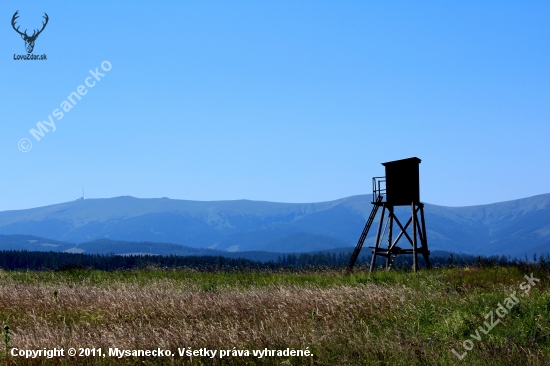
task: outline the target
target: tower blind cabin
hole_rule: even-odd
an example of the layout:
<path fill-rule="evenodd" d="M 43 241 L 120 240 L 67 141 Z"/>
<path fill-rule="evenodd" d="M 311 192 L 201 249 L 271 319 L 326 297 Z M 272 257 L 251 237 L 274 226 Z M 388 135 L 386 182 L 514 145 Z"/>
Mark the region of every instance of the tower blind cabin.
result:
<path fill-rule="evenodd" d="M 378 210 L 381 206 L 382 209 L 374 246 L 372 246 L 372 258 L 370 268 L 371 272 L 375 270 L 377 257 L 386 257 L 385 269 L 390 269 L 397 255 L 408 254 L 413 254 L 413 270 L 418 271 L 418 254 L 422 255 L 426 264 L 427 268 L 431 268 L 426 232 L 424 213 L 424 206 L 420 201 L 419 169 L 420 159 L 416 157 L 411 158 L 382 163 L 385 168 L 385 177 L 373 177 L 373 208 L 349 262 L 348 268 L 351 272 L 358 257 L 367 235 L 373 223 Z M 394 210 L 396 206 L 411 206 L 411 215 L 407 222 L 403 225 L 397 217 Z M 411 247 L 404 248 L 397 246 L 400 241 L 405 239 Z M 384 238 L 387 233 L 386 242 L 384 246 Z"/>

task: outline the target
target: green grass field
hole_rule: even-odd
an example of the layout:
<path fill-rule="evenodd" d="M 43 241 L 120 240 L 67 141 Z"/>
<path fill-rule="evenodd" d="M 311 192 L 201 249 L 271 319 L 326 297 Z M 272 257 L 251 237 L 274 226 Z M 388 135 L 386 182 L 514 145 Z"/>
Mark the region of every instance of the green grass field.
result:
<path fill-rule="evenodd" d="M 66 364 L 136 364 L 301 365 L 550 365 L 549 321 L 550 317 L 549 269 L 526 265 L 513 267 L 476 267 L 424 270 L 417 273 L 406 271 L 380 271 L 370 275 L 360 268 L 352 276 L 336 270 L 220 272 L 212 273 L 191 270 L 149 269 L 110 272 L 77 270 L 61 272 L 0 272 L 0 322 L 9 325 L 8 341 L 3 334 L 1 361 L 11 365 Z M 175 356 L 132 356 L 120 358 L 108 355 L 109 348 L 123 350 L 170 350 Z M 53 358 L 14 356 L 10 353 L 63 347 L 66 356 Z M 217 350 L 216 357 L 179 355 L 178 349 L 198 351 L 202 349 Z M 308 350 L 313 356 L 275 356 L 276 350 Z M 97 356 L 78 356 L 79 348 L 93 350 Z M 67 356 L 69 347 L 77 349 L 77 356 Z M 275 351 L 273 357 L 265 354 L 265 348 Z M 264 350 L 261 358 L 252 350 Z M 532 274 L 531 285 L 524 276 Z M 106 357 L 98 356 L 98 347 Z"/>

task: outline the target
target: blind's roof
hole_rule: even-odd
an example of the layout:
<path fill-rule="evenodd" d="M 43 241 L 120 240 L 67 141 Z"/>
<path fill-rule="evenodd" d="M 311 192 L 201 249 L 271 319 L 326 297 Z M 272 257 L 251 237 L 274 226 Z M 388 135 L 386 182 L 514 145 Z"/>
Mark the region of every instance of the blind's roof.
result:
<path fill-rule="evenodd" d="M 383 166 L 391 165 L 396 164 L 405 164 L 409 163 L 410 164 L 414 163 L 418 164 L 421 163 L 421 159 L 420 159 L 416 157 L 413 157 L 409 158 L 398 160 L 382 163 Z"/>

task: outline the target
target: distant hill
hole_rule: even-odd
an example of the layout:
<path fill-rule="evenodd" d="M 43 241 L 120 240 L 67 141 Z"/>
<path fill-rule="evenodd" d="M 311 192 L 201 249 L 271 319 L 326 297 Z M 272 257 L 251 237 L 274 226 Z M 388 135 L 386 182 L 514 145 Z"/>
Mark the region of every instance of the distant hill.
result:
<path fill-rule="evenodd" d="M 76 244 L 52 240 L 33 236 L 21 235 L 0 235 L 0 251 L 9 251 L 13 250 L 35 252 L 60 252 L 78 254 L 112 254 L 125 256 L 130 255 L 172 255 L 201 257 L 206 256 L 216 257 L 221 256 L 234 259 L 244 259 L 262 262 L 277 262 L 285 256 L 306 254 L 311 255 L 321 254 L 339 257 L 343 255 L 346 263 L 354 247 L 349 247 L 302 253 L 297 254 L 291 250 L 285 253 L 280 253 L 260 251 L 251 251 L 233 252 L 219 251 L 210 249 L 192 248 L 176 244 L 164 243 L 117 241 L 101 239 L 91 242 Z M 447 259 L 452 253 L 443 251 L 431 250 L 432 257 L 444 258 L 444 263 L 448 263 Z M 370 262 L 370 254 L 365 249 L 360 256 L 358 262 Z"/>
<path fill-rule="evenodd" d="M 231 252 L 215 250 L 204 248 L 193 248 L 177 244 L 165 243 L 143 242 L 115 241 L 107 239 L 100 239 L 90 242 L 76 244 L 48 239 L 34 236 L 22 235 L 0 235 L 0 251 L 13 250 L 39 251 L 48 252 L 50 251 L 57 252 L 92 254 L 140 255 L 169 255 L 171 254 L 183 256 L 220 256 L 237 259 L 239 258 L 262 262 L 275 261 L 282 255 L 293 253 L 279 253 L 260 251 Z M 353 248 L 350 247 L 334 250 L 335 253 L 350 254 Z"/>
<path fill-rule="evenodd" d="M 117 241 L 179 244 L 193 249 L 208 249 L 225 252 L 261 251 L 278 253 L 318 251 L 354 247 L 372 207 L 370 195 L 360 195 L 328 202 L 300 204 L 241 200 L 231 201 L 192 201 L 167 199 L 140 199 L 132 197 L 80 200 L 32 209 L 0 212 L 0 235 L 30 235 L 50 239 L 52 246 L 59 242 L 81 244 L 107 239 Z M 463 207 L 447 207 L 425 204 L 429 249 L 487 255 L 500 254 L 517 256 L 550 251 L 550 193 L 528 198 L 486 205 Z M 371 245 L 374 229 L 369 234 L 365 247 Z M 408 212 L 408 207 L 396 212 L 405 216 Z M 133 252 L 141 252 L 136 248 L 128 248 Z M 182 248 L 173 247 L 168 251 Z"/>

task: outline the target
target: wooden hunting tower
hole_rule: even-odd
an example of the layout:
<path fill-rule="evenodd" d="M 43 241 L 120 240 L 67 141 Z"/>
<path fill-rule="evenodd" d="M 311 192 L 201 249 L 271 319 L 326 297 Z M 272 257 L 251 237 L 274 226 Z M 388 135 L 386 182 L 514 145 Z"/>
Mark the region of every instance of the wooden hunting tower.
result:
<path fill-rule="evenodd" d="M 386 177 L 373 177 L 373 198 L 372 202 L 374 206 L 349 262 L 348 269 L 351 271 L 358 257 L 364 242 L 376 215 L 378 208 L 383 207 L 378 227 L 375 244 L 372 248 L 371 272 L 375 270 L 377 256 L 386 257 L 386 269 L 390 269 L 395 259 L 398 254 L 413 254 L 413 270 L 418 271 L 418 253 L 422 255 L 426 263 L 427 268 L 431 267 L 429 256 L 424 216 L 424 205 L 420 202 L 419 169 L 420 159 L 416 157 L 383 163 L 382 164 L 385 168 Z M 411 206 L 411 216 L 404 227 L 396 216 L 394 210 L 395 206 Z M 396 245 L 404 235 L 412 248 L 401 248 Z M 381 247 L 387 230 L 387 247 Z M 394 223 L 399 231 L 394 241 Z M 386 211 L 388 211 L 386 222 L 383 228 Z M 411 234 L 407 233 L 410 225 Z M 417 214 L 420 213 L 420 221 Z"/>

